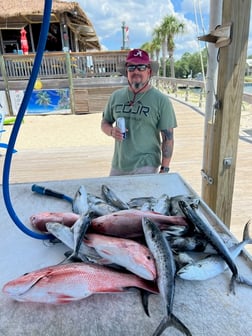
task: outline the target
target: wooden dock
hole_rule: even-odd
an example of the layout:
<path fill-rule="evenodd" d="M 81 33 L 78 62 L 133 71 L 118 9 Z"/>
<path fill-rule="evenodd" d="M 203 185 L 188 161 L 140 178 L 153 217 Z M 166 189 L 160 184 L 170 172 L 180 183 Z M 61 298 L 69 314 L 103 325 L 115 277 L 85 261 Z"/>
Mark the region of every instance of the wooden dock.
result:
<path fill-rule="evenodd" d="M 18 151 L 13 157 L 10 175 L 10 183 L 31 183 L 47 181 L 54 181 L 94 177 L 104 177 L 108 175 L 113 151 L 113 139 L 104 135 L 100 130 L 101 113 L 94 114 L 76 115 L 27 116 L 20 130 L 15 146 Z M 174 154 L 171 166 L 171 171 L 179 173 L 200 196 L 202 176 L 201 178 L 203 143 L 204 116 L 191 107 L 180 102 L 172 100 L 176 113 L 179 127 L 175 131 L 175 145 Z M 245 223 L 252 218 L 252 176 L 251 172 L 252 162 L 252 137 L 247 137 L 239 140 L 238 153 L 233 201 L 231 231 L 240 241 Z M 7 141 L 11 131 L 11 126 L 6 126 L 0 142 Z M 5 154 L 1 148 L 0 165 L 2 171 Z M 250 245 L 247 249 L 252 254 L 252 249 Z"/>

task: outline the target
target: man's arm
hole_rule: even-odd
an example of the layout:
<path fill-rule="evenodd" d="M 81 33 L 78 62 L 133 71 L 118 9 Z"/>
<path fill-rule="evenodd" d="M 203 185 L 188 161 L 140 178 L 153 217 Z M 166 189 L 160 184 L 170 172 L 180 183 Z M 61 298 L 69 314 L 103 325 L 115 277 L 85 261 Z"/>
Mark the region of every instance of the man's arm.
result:
<path fill-rule="evenodd" d="M 174 145 L 173 128 L 168 128 L 170 129 L 161 130 L 162 141 L 161 148 L 162 153 L 161 162 L 161 166 L 164 167 L 169 167 L 173 152 Z"/>
<path fill-rule="evenodd" d="M 124 140 L 123 139 L 123 135 L 118 127 L 113 127 L 113 124 L 110 123 L 103 118 L 101 122 L 101 129 L 106 135 L 111 136 L 117 140 L 120 141 Z"/>
<path fill-rule="evenodd" d="M 106 135 L 111 136 L 112 136 L 113 126 L 113 125 L 109 123 L 103 118 L 101 122 L 101 129 Z"/>

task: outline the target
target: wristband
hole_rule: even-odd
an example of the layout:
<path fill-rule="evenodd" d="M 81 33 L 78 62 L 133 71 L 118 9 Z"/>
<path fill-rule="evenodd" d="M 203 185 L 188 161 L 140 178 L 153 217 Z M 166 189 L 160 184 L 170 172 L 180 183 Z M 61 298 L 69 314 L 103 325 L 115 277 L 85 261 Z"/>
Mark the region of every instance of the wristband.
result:
<path fill-rule="evenodd" d="M 161 166 L 160 171 L 167 173 L 169 172 L 170 168 L 168 167 Z"/>

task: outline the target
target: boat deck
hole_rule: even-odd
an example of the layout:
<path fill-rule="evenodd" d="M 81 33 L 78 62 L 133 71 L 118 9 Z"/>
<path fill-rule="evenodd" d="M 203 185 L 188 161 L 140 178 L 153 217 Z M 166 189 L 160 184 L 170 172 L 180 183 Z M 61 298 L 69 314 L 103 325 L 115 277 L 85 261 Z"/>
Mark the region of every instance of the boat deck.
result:
<path fill-rule="evenodd" d="M 101 114 L 78 115 L 27 116 L 20 130 L 16 144 L 17 153 L 13 155 L 10 176 L 10 183 L 31 183 L 47 181 L 54 181 L 108 176 L 113 149 L 113 139 L 104 135 L 100 130 L 100 124 Z M 175 130 L 175 146 L 174 155 L 171 166 L 171 171 L 179 173 L 196 192 L 201 196 L 201 178 L 203 143 L 204 116 L 193 108 L 178 101 L 172 100 L 176 113 L 179 127 Z M 246 222 L 251 219 L 252 199 L 252 177 L 250 173 L 252 165 L 252 145 L 251 136 L 245 136 L 243 132 L 239 140 L 232 211 L 231 232 L 241 241 L 243 228 Z M 3 133 L 1 141 L 6 140 L 11 131 L 11 126 L 5 126 L 7 131 Z M 1 171 L 4 163 L 4 150 L 1 149 L 0 164 Z M 252 254 L 251 245 L 246 248 Z"/>

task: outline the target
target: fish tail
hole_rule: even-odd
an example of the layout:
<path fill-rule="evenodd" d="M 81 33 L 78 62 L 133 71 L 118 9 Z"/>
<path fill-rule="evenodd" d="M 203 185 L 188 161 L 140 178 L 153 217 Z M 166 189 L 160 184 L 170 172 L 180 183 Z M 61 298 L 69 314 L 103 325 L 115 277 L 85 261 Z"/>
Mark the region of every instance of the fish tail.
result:
<path fill-rule="evenodd" d="M 237 282 L 237 283 L 249 286 L 252 286 L 252 281 L 240 275 L 235 276 L 233 275 L 231 279 L 230 286 L 230 290 L 235 296 L 235 282 Z"/>
<path fill-rule="evenodd" d="M 177 330 L 181 331 L 184 335 L 191 336 L 192 336 L 192 335 L 189 329 L 178 319 L 175 315 L 171 314 L 171 318 L 172 324 Z"/>
<path fill-rule="evenodd" d="M 243 242 L 245 242 L 246 240 L 247 244 L 252 244 L 252 238 L 249 234 L 250 219 L 246 224 L 243 231 Z"/>
<path fill-rule="evenodd" d="M 232 276 L 229 287 L 231 293 L 232 292 L 235 296 L 235 283 L 236 279 L 238 282 L 238 274 L 237 276 L 233 275 Z"/>
<path fill-rule="evenodd" d="M 190 336 L 192 336 L 191 332 L 189 330 L 175 315 L 171 314 L 164 317 L 155 331 L 153 335 L 154 336 L 159 336 L 163 333 L 165 329 L 171 326 L 172 326 L 181 332 L 185 335 Z"/>
<path fill-rule="evenodd" d="M 149 296 L 151 293 L 145 290 L 140 289 L 141 299 L 143 307 L 144 310 L 147 316 L 150 317 L 148 305 L 148 302 Z"/>
<path fill-rule="evenodd" d="M 239 275 L 239 276 L 236 280 L 238 283 L 243 284 L 248 286 L 252 286 L 252 281 L 244 277 Z"/>

